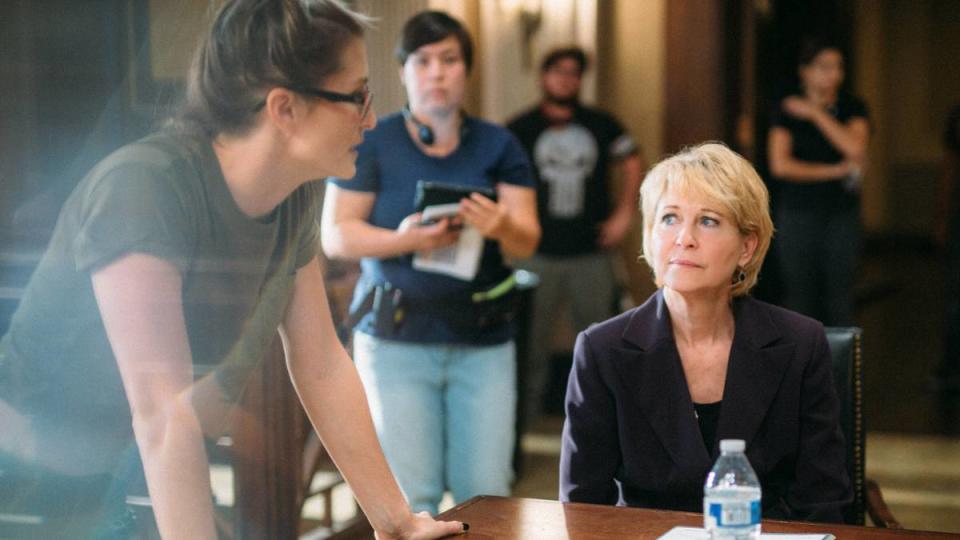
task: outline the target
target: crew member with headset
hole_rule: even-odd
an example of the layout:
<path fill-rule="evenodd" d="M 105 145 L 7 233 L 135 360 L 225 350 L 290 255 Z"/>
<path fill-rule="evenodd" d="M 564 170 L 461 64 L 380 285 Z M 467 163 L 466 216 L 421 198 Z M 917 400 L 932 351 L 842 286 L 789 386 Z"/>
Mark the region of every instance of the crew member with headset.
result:
<path fill-rule="evenodd" d="M 509 302 L 500 294 L 510 283 L 511 272 L 503 260 L 532 255 L 540 236 L 532 172 L 522 147 L 507 130 L 464 114 L 461 108 L 472 57 L 471 39 L 461 23 L 442 12 L 426 11 L 411 18 L 404 27 L 396 52 L 409 105 L 398 113 L 385 117 L 360 145 L 357 174 L 353 179 L 335 179 L 328 183 L 322 218 L 322 236 L 325 253 L 334 258 L 361 259 L 362 273 L 355 296 L 355 305 L 372 296 L 371 309 L 361 317 L 354 333 L 354 357 L 370 401 L 375 426 L 386 455 L 413 509 L 435 512 L 445 490 L 450 490 L 458 503 L 478 494 L 508 495 L 512 476 L 516 391 L 515 349 Z M 456 276 L 424 270 L 415 262 L 429 253 L 452 246 L 469 234 L 482 238 L 476 275 Z M 424 219 L 415 204 L 418 184 L 466 186 L 455 213 L 433 221 Z"/>
<path fill-rule="evenodd" d="M 404 119 L 415 127 L 417 137 L 422 144 L 426 146 L 432 146 L 435 141 L 435 136 L 433 131 L 429 125 L 422 122 L 413 115 L 408 104 L 401 108 L 401 113 Z M 466 123 L 461 118 L 461 130 L 460 137 L 462 138 L 465 134 Z"/>

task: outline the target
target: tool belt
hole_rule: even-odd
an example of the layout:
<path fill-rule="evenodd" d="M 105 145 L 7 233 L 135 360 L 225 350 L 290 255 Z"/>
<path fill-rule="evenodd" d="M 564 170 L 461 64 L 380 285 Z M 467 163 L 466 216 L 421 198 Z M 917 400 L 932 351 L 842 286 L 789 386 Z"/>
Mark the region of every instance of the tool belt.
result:
<path fill-rule="evenodd" d="M 341 339 L 348 337 L 351 329 L 369 314 L 373 313 L 374 334 L 379 336 L 388 337 L 397 335 L 406 317 L 411 313 L 424 312 L 433 313 L 442 318 L 444 323 L 459 331 L 467 334 L 486 330 L 512 321 L 519 310 L 521 294 L 514 272 L 507 271 L 504 278 L 487 286 L 438 297 L 420 298 L 411 298 L 389 283 L 371 284 L 363 289 L 363 293 L 355 297 L 348 316 L 342 324 L 339 332 Z"/>

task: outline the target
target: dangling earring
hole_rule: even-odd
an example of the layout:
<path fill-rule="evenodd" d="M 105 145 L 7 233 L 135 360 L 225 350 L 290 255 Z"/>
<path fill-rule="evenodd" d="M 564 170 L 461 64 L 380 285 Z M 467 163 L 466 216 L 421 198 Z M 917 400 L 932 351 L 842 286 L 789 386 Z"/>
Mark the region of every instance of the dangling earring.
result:
<path fill-rule="evenodd" d="M 738 285 L 746 280 L 746 276 L 745 272 L 743 268 L 737 265 L 736 271 L 731 281 L 732 285 Z"/>

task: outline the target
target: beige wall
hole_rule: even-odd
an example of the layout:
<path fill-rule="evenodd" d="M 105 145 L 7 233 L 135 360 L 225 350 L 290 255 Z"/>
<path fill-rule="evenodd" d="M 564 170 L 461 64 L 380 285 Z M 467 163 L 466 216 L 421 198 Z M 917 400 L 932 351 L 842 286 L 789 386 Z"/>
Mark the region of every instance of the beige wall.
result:
<path fill-rule="evenodd" d="M 366 32 L 366 40 L 371 77 L 370 85 L 375 95 L 375 108 L 379 115 L 398 110 L 405 101 L 403 90 L 399 83 L 398 66 L 392 55 L 396 40 L 404 23 L 410 16 L 435 4 L 458 4 L 449 10 L 456 15 L 469 14 L 471 4 L 475 5 L 477 0 L 363 0 L 355 0 L 353 4 L 356 10 L 376 17 L 374 27 Z M 193 47 L 207 23 L 209 16 L 208 9 L 218 7 L 222 0 L 150 0 L 151 65 L 154 78 L 161 80 L 175 80 L 183 77 L 189 64 Z"/>
<path fill-rule="evenodd" d="M 665 99 L 665 60 L 666 0 L 605 0 L 600 2 L 598 39 L 598 105 L 615 114 L 638 140 L 648 165 L 656 162 L 663 154 Z M 646 263 L 638 260 L 642 247 L 642 237 L 638 214 L 638 219 L 622 250 L 622 270 L 626 273 L 632 297 L 638 302 L 646 298 L 654 289 Z"/>
<path fill-rule="evenodd" d="M 487 0 L 481 2 L 479 39 L 484 57 L 478 73 L 482 78 L 483 93 L 480 114 L 489 120 L 503 122 L 540 99 L 538 62 L 546 52 L 558 46 L 576 44 L 592 55 L 596 49 L 597 29 L 597 0 L 558 0 L 525 2 L 517 0 Z M 525 5 L 539 14 L 539 21 L 528 40 L 524 40 L 522 9 Z M 585 74 L 581 94 L 586 101 L 594 101 L 596 80 L 594 71 Z"/>
<path fill-rule="evenodd" d="M 480 114 L 482 109 L 483 89 L 479 66 L 483 66 L 486 55 L 484 48 L 479 45 L 478 39 L 481 34 L 480 11 L 480 0 L 428 0 L 429 9 L 445 11 L 462 21 L 468 29 L 474 41 L 473 62 L 473 69 L 468 84 L 463 107 L 471 114 Z"/>
<path fill-rule="evenodd" d="M 598 105 L 616 114 L 637 138 L 644 149 L 645 158 L 653 162 L 663 153 L 666 0 L 607 0 L 600 3 L 599 60 Z"/>
<path fill-rule="evenodd" d="M 381 116 L 399 110 L 406 100 L 400 81 L 398 65 L 393 56 L 395 45 L 403 25 L 410 16 L 428 7 L 428 0 L 359 0 L 354 3 L 355 8 L 376 18 L 375 27 L 367 31 L 365 35 L 370 73 L 370 87 L 375 96 L 374 105 L 377 114 Z"/>
<path fill-rule="evenodd" d="M 208 0 L 149 0 L 150 26 L 150 63 L 153 77 L 158 80 L 176 80 L 182 78 L 188 69 L 194 47 L 206 27 L 211 13 L 207 11 L 210 6 Z"/>

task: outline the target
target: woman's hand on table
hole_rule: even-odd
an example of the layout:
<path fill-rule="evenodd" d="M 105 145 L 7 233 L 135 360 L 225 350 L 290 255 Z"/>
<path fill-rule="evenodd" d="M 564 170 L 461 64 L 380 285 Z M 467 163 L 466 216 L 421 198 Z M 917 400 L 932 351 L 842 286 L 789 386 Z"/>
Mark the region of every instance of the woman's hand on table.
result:
<path fill-rule="evenodd" d="M 376 540 L 429 540 L 443 538 L 461 534 L 469 530 L 469 525 L 458 521 L 436 521 L 428 512 L 424 511 L 416 514 L 412 514 L 405 524 L 394 534 L 379 532 L 375 532 Z"/>

